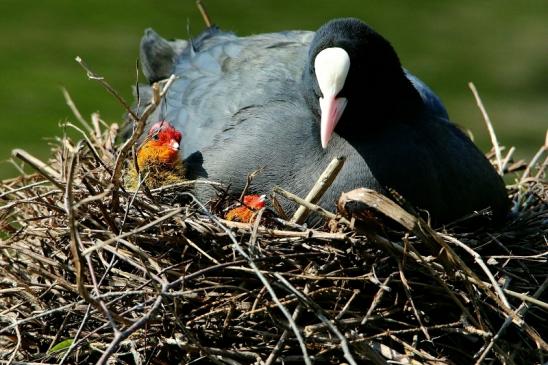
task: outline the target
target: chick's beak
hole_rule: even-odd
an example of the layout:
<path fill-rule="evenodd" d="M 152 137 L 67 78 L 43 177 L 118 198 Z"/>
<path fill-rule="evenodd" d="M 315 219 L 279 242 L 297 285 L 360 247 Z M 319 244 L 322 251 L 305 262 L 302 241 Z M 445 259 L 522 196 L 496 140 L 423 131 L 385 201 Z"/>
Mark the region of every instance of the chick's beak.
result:
<path fill-rule="evenodd" d="M 174 139 L 170 140 L 170 141 L 169 145 L 172 150 L 177 151 L 180 149 L 180 146 L 178 142 Z"/>

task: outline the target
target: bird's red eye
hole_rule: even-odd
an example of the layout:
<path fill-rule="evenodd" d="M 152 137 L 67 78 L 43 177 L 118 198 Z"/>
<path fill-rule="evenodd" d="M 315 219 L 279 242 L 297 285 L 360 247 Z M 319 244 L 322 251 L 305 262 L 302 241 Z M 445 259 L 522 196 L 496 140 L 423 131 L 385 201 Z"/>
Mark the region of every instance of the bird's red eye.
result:
<path fill-rule="evenodd" d="M 159 140 L 159 133 L 155 133 L 152 135 L 152 139 L 155 140 Z"/>

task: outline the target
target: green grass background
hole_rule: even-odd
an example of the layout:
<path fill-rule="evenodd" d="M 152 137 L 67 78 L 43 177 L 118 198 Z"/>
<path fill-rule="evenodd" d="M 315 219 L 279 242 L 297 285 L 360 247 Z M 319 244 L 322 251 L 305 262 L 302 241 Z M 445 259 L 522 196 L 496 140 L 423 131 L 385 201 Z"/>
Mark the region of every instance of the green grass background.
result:
<path fill-rule="evenodd" d="M 315 29 L 328 19 L 343 16 L 354 16 L 363 19 L 389 39 L 398 52 L 404 65 L 432 87 L 442 98 L 453 120 L 471 130 L 483 151 L 489 148 L 489 139 L 480 114 L 467 85 L 468 80 L 475 82 L 493 121 L 501 142 L 506 145 L 516 145 L 520 157 L 530 157 L 543 142 L 548 120 L 548 0 L 451 1 L 333 0 L 205 0 L 214 23 L 243 35 L 247 34 L 292 29 Z M 152 27 L 167 38 L 187 38 L 187 23 L 195 35 L 204 27 L 193 0 L 168 1 L 120 0 L 54 0 L 40 1 L 0 0 L 0 174 L 0 178 L 13 176 L 16 172 L 7 161 L 13 148 L 23 148 L 45 159 L 49 150 L 47 138 L 60 134 L 59 122 L 73 119 L 63 100 L 61 87 L 67 88 L 85 117 L 98 110 L 107 122 L 119 122 L 124 110 L 96 83 L 88 80 L 73 57 L 80 56 L 97 72 L 103 75 L 126 99 L 131 100 L 131 86 L 134 82 L 139 40 L 145 28 Z"/>

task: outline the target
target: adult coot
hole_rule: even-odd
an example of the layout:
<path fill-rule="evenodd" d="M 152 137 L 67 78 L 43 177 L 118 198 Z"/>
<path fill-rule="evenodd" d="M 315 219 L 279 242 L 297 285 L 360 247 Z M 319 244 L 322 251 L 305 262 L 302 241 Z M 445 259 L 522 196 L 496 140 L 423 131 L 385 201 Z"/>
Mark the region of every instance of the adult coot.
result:
<path fill-rule="evenodd" d="M 333 210 L 340 193 L 359 187 L 368 187 L 384 193 L 391 187 L 417 208 L 428 211 L 434 224 L 446 223 L 478 210 L 490 207 L 497 222 L 506 215 L 509 204 L 503 182 L 490 163 L 468 138 L 449 121 L 445 109 L 435 94 L 419 80 L 405 71 L 389 42 L 360 20 L 348 18 L 329 21 L 316 32 L 294 31 L 240 37 L 211 28 L 192 41 L 167 42 L 151 30 L 146 31 L 141 44 L 141 52 L 147 77 L 152 81 L 175 73 L 179 78 L 172 86 L 158 112 L 185 134 L 182 145 L 190 177 L 203 177 L 228 183 L 233 194 L 240 194 L 249 173 L 261 167 L 263 171 L 253 180 L 252 191 L 267 194 L 275 184 L 300 195 L 305 195 L 321 172 L 334 157 L 345 156 L 346 162 L 337 179 L 318 204 Z M 199 191 L 200 197 L 207 197 L 207 192 Z"/>

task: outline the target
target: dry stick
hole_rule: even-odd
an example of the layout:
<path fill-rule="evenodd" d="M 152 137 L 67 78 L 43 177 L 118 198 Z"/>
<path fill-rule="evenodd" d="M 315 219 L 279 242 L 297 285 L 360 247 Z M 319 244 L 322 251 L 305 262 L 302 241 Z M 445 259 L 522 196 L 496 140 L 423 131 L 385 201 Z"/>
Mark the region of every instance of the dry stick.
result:
<path fill-rule="evenodd" d="M 209 212 L 202 203 L 189 193 L 185 192 L 180 195 L 186 195 L 190 197 L 210 219 L 220 227 L 228 236 L 233 243 L 233 245 L 239 253 L 239 254 L 243 256 L 254 271 L 255 275 L 257 276 L 269 293 L 273 300 L 279 307 L 293 331 L 300 346 L 301 351 L 303 355 L 303 359 L 306 365 L 312 365 L 312 362 L 308 354 L 308 351 L 304 342 L 302 335 L 291 314 L 285 306 L 281 302 L 276 293 L 264 275 L 260 271 L 255 262 L 244 250 L 236 238 L 230 230 L 222 224 L 220 220 Z"/>
<path fill-rule="evenodd" d="M 414 231 L 417 227 L 419 219 L 407 211 L 387 197 L 371 189 L 363 188 L 359 188 L 342 194 L 338 203 L 344 207 L 348 201 L 358 201 L 374 209 L 398 223 L 406 229 L 415 233 Z"/>
<path fill-rule="evenodd" d="M 474 278 L 478 282 L 478 286 L 508 315 L 512 316 L 515 323 L 519 326 L 523 324 L 523 320 L 516 317 L 511 308 L 496 295 L 491 292 L 487 286 L 483 285 L 479 278 L 454 251 L 443 239 L 443 237 L 426 224 L 423 220 L 412 215 L 383 195 L 371 189 L 359 188 L 347 194 L 355 193 L 358 196 L 360 201 L 382 213 L 399 223 L 407 229 L 411 230 L 415 234 L 424 242 L 433 247 L 437 244 L 448 254 L 448 260 L 441 260 L 447 270 L 455 270 L 450 264 L 453 263 L 462 269 L 467 276 Z"/>
<path fill-rule="evenodd" d="M 369 274 L 356 276 L 355 277 L 349 276 L 329 276 L 306 274 L 300 274 L 288 272 L 277 272 L 266 270 L 260 270 L 261 273 L 268 274 L 274 274 L 295 278 L 311 280 L 327 280 L 338 281 L 342 280 L 353 281 L 358 281 L 363 282 L 366 280 L 373 282 Z M 228 266 L 227 269 L 230 270 L 246 272 L 254 272 L 254 270 L 249 268 L 238 266 Z"/>
<path fill-rule="evenodd" d="M 438 359 L 427 353 L 417 350 L 416 346 L 413 346 L 400 339 L 393 334 L 389 334 L 388 337 L 394 341 L 402 345 L 406 353 L 405 355 L 400 355 L 400 360 L 405 360 L 409 359 L 409 352 L 410 352 L 423 359 L 431 361 L 435 363 Z M 424 364 L 412 359 L 412 364 L 415 365 Z M 396 353 L 393 349 L 392 352 L 394 354 Z"/>
<path fill-rule="evenodd" d="M 475 365 L 479 365 L 483 363 L 483 361 L 491 349 L 495 345 L 495 341 L 501 336 L 512 321 L 511 317 L 509 315 L 503 324 L 497 332 L 491 339 L 489 343 L 485 348 L 483 352 L 479 357 L 475 364 Z M 516 311 L 516 315 L 520 317 L 524 317 L 525 313 L 530 308 L 523 302 Z M 542 285 L 536 291 L 533 296 L 536 297 L 540 297 L 544 291 L 548 286 L 548 278 L 546 278 Z"/>
<path fill-rule="evenodd" d="M 222 186 L 222 183 L 206 180 L 201 179 L 197 180 L 191 180 L 179 182 L 172 184 L 162 186 L 158 188 L 153 189 L 149 190 L 153 193 L 161 192 L 175 188 L 182 187 L 192 187 L 195 185 L 201 185 Z"/>
<path fill-rule="evenodd" d="M 337 215 L 324 209 L 317 205 L 307 202 L 303 199 L 276 186 L 273 191 L 298 204 L 304 205 L 309 209 L 314 211 L 328 219 L 339 219 L 340 222 L 349 226 L 351 225 L 351 222 L 345 218 Z M 395 249 L 402 254 L 408 255 L 416 261 L 420 263 L 428 263 L 421 255 L 420 257 L 413 252 L 406 252 L 401 246 L 386 239 L 376 234 L 368 234 L 368 238 L 384 247 Z M 399 217 L 403 220 L 395 220 L 407 228 L 407 223 L 411 228 L 412 224 L 411 214 L 404 212 L 408 214 Z M 385 199 L 387 198 L 377 193 L 379 195 Z M 292 232 L 296 235 L 300 232 Z M 397 206 L 400 210 L 404 210 L 398 206 Z M 339 233 L 334 235 L 340 235 Z"/>
<path fill-rule="evenodd" d="M 495 152 L 496 160 L 497 162 L 499 175 L 503 176 L 503 167 L 501 154 L 501 150 L 492 124 L 484 106 L 477 90 L 475 86 L 472 82 L 469 82 L 468 85 L 472 92 L 476 100 L 478 106 L 483 116 L 485 122 L 487 126 Z"/>
<path fill-rule="evenodd" d="M 362 188 L 343 195 L 341 199 L 346 195 L 358 191 L 360 195 L 360 201 L 377 210 L 397 222 L 405 228 L 411 230 L 425 242 L 430 242 L 433 232 L 426 224 L 407 212 L 401 207 L 379 193 L 369 189 Z M 368 234 L 368 238 L 384 247 L 394 248 L 401 253 L 408 255 L 428 269 L 431 274 L 442 287 L 446 290 L 448 294 L 471 322 L 477 326 L 479 324 L 468 310 L 458 299 L 454 293 L 424 257 L 410 243 L 411 253 L 401 247 L 373 233 L 374 234 Z M 422 230 L 432 232 L 428 238 Z M 452 253 L 451 248 L 446 245 L 443 246 L 447 246 L 447 251 Z M 334 214 L 327 212 L 331 215 L 335 215 Z"/>
<path fill-rule="evenodd" d="M 88 343 L 89 345 L 89 338 L 93 335 L 98 334 L 96 333 L 108 327 L 107 323 L 104 324 L 99 326 L 93 329 L 88 332 L 80 339 L 75 343 L 76 346 L 80 346 L 85 340 L 87 345 Z M 123 311 L 122 314 L 129 314 L 138 309 L 142 308 L 142 306 L 150 304 L 148 303 L 151 302 L 155 302 L 151 300 L 148 300 L 143 303 L 139 303 L 130 308 Z M 26 362 L 25 365 L 29 365 Z M 75 304 L 79 304 L 81 303 L 77 303 Z"/>
<path fill-rule="evenodd" d="M 226 357 L 236 357 L 240 359 L 246 360 L 248 364 L 260 364 L 260 356 L 256 353 L 250 351 L 232 350 L 222 349 L 224 348 L 205 347 L 194 345 L 189 344 L 185 342 L 181 342 L 178 338 L 165 338 L 166 343 L 171 345 L 175 345 L 184 350 L 188 353 L 191 352 L 196 352 L 206 350 L 209 354 L 217 356 L 223 360 L 222 364 L 228 363 L 229 364 L 241 364 L 238 362 L 232 362 L 235 361 Z"/>
<path fill-rule="evenodd" d="M 548 156 L 547 156 L 542 164 L 539 168 L 536 175 L 535 176 L 536 179 L 540 179 L 541 175 L 545 173 L 545 172 L 548 167 Z"/>
<path fill-rule="evenodd" d="M 526 302 L 528 302 L 537 306 L 544 309 L 544 310 L 548 311 L 548 303 L 542 301 L 532 297 L 525 294 L 520 293 L 507 289 L 503 288 L 503 291 L 507 294 L 511 296 Z M 486 285 L 490 285 L 491 284 L 485 283 Z"/>
<path fill-rule="evenodd" d="M 82 252 L 82 256 L 86 256 L 95 251 L 126 237 L 130 236 L 145 230 L 154 226 L 161 222 L 166 220 L 184 211 L 185 207 L 179 207 L 149 223 L 143 226 L 137 228 L 133 230 L 116 236 L 109 239 L 105 241 L 102 241 L 86 249 Z"/>
<path fill-rule="evenodd" d="M 212 23 L 207 11 L 201 0 L 196 0 L 196 5 L 198 8 L 204 21 L 204 22 L 208 28 L 211 28 L 212 27 Z"/>
<path fill-rule="evenodd" d="M 154 83 L 151 88 L 152 92 L 152 101 L 155 105 L 156 103 L 158 106 L 161 101 L 161 95 L 160 88 L 158 83 Z"/>
<path fill-rule="evenodd" d="M 258 309 L 256 305 L 246 312 L 242 313 L 242 316 L 246 317 L 253 318 L 255 314 L 259 313 L 263 313 L 271 309 L 279 308 L 277 304 L 268 302 Z M 331 293 L 335 290 L 333 287 L 329 288 L 320 288 L 311 292 L 307 293 L 308 297 L 313 298 L 320 297 L 323 295 Z M 286 305 L 295 303 L 298 304 L 300 298 L 292 295 L 287 295 L 289 296 L 284 297 L 283 304 Z M 303 331 L 307 337 L 312 335 L 309 330 L 309 327 L 321 327 L 321 324 L 317 324 L 315 325 L 309 325 L 305 327 Z M 271 272 L 269 271 L 264 271 L 265 274 L 273 275 L 274 274 L 282 276 L 291 276 L 286 273 Z M 339 288 L 339 294 L 342 292 L 346 292 L 346 294 L 350 294 L 352 291 L 348 289 Z M 351 322 L 351 319 L 345 319 L 340 322 L 347 323 Z M 308 279 L 306 275 L 302 277 Z M 327 327 L 324 323 L 322 327 Z M 276 337 L 273 334 L 272 337 Z"/>
<path fill-rule="evenodd" d="M 136 126 L 130 138 L 124 143 L 120 149 L 117 157 L 115 162 L 115 166 L 113 176 L 111 182 L 117 187 L 119 186 L 122 167 L 124 161 L 130 148 L 135 144 L 144 131 L 145 125 L 148 118 L 154 111 L 158 106 L 160 104 L 152 103 L 145 108 L 141 117 L 141 118 L 136 119 Z M 164 96 L 171 85 L 176 78 L 176 75 L 171 75 L 169 79 L 166 81 L 159 98 L 161 98 Z"/>
<path fill-rule="evenodd" d="M 384 344 L 372 341 L 372 347 L 393 363 L 398 364 L 424 365 L 426 364 L 418 361 L 414 359 L 409 359 L 409 356 L 402 354 L 394 349 Z M 439 361 L 434 360 L 434 361 L 427 363 L 430 364 L 447 364 L 447 362 Z M 361 344 L 358 341 L 356 344 L 357 345 Z"/>
<path fill-rule="evenodd" d="M 252 268 L 263 284 L 267 289 L 270 295 L 274 301 L 279 307 L 282 312 L 288 321 L 300 345 L 303 355 L 304 361 L 306 365 L 313 365 L 309 356 L 308 357 L 308 352 L 300 331 L 288 310 L 280 301 L 276 293 L 264 275 L 260 272 L 258 268 L 254 262 L 251 258 L 243 249 L 235 239 L 234 239 L 233 243 L 238 251 L 242 256 L 248 260 L 248 263 Z"/>
<path fill-rule="evenodd" d="M 405 293 L 410 303 L 420 328 L 423 333 L 428 341 L 431 341 L 431 337 L 423 323 L 422 319 L 417 309 L 413 300 L 407 280 L 403 272 L 403 267 L 402 260 L 397 259 L 398 268 L 401 282 Z"/>
<path fill-rule="evenodd" d="M 115 337 L 109 346 L 107 350 L 111 348 L 113 353 L 117 346 L 116 341 L 122 342 L 123 339 L 128 337 L 131 333 L 139 328 L 147 322 L 152 311 L 156 311 L 154 304 L 150 312 L 145 315 L 131 326 L 123 332 L 115 331 Z M 153 279 L 157 280 L 162 284 L 162 288 L 167 288 L 167 282 L 164 277 L 163 281 L 159 278 L 152 274 L 148 271 L 148 267 L 140 267 L 134 264 L 137 267 L 147 274 Z M 142 261 L 146 258 L 153 267 L 159 270 L 157 263 L 149 257 L 144 257 L 141 251 L 136 247 Z M 158 291 L 164 294 L 165 290 L 161 289 Z M 109 355 L 102 354 L 108 360 Z M 118 252 L 111 252 L 117 256 Z M 161 298 L 161 296 L 158 297 Z"/>
<path fill-rule="evenodd" d="M 262 218 L 262 216 L 266 208 L 263 208 L 253 214 L 251 218 L 253 227 L 251 233 L 249 241 L 249 247 L 253 248 L 256 247 L 258 229 Z"/>
<path fill-rule="evenodd" d="M 313 312 L 330 330 L 339 340 L 341 343 L 344 358 L 352 365 L 357 365 L 357 364 L 350 351 L 349 341 L 332 321 L 323 313 L 323 309 L 316 303 L 310 300 L 293 286 L 289 281 L 279 274 L 274 274 L 274 276 L 284 284 L 295 295 L 299 298 L 300 302 L 305 303 Z M 384 358 L 367 344 L 363 344 L 359 347 L 366 355 L 368 359 L 377 365 L 388 365 Z"/>
<path fill-rule="evenodd" d="M 123 251 L 117 248 L 113 248 L 108 245 L 105 249 L 121 260 L 141 271 L 146 275 L 148 275 L 150 279 L 147 283 L 151 283 L 155 288 L 159 287 L 155 286 L 153 280 L 157 281 L 162 284 L 161 278 L 156 275 L 151 273 L 148 269 L 147 265 L 141 261 L 142 265 L 139 265 L 138 262 L 123 254 L 122 253 Z M 147 259 L 152 266 L 156 266 L 153 260 L 149 257 L 143 254 L 142 250 L 138 247 L 123 239 L 119 239 L 119 242 L 123 244 L 127 247 L 134 253 L 138 255 L 141 260 Z"/>
<path fill-rule="evenodd" d="M 478 322 L 469 311 L 458 299 L 453 291 L 448 286 L 445 280 L 442 279 L 437 272 L 424 261 L 423 262 L 424 266 L 428 269 L 433 278 L 445 289 L 448 294 L 458 306 L 472 324 L 479 326 Z M 491 295 L 491 292 L 487 290 L 488 286 L 482 284 L 484 283 L 472 273 L 473 277 L 469 276 L 471 271 L 468 267 L 464 267 L 463 270 L 468 277 L 479 287 L 483 289 L 486 294 L 497 303 L 499 302 L 496 295 Z M 545 349 L 545 342 L 537 335 L 524 323 L 522 323 L 530 337 L 534 339 L 536 343 Z M 421 260 L 425 260 L 410 242 L 409 247 Z M 514 313 L 511 310 L 509 315 L 513 318 L 515 317 Z M 501 354 L 504 353 L 495 343 L 495 345 Z M 503 305 L 499 304 L 502 309 L 507 309 Z"/>
<path fill-rule="evenodd" d="M 360 293 L 360 291 L 359 289 L 355 289 L 352 294 L 352 295 L 348 300 L 339 313 L 335 316 L 335 320 L 340 320 L 346 313 L 350 307 L 350 306 L 355 299 Z"/>
<path fill-rule="evenodd" d="M 295 226 L 300 227 L 297 229 L 302 229 L 303 227 L 301 225 L 297 225 L 290 222 L 289 221 L 290 218 L 288 216 L 276 197 L 274 193 L 270 194 L 270 198 L 273 210 L 279 218 L 274 217 L 276 218 L 273 219 L 280 223 L 286 227 L 291 226 L 291 228 L 295 228 Z"/>
<path fill-rule="evenodd" d="M 512 156 L 516 149 L 516 148 L 512 146 L 505 157 L 502 162 L 502 171 L 505 171 L 510 160 Z"/>
<path fill-rule="evenodd" d="M 60 325 L 58 324 L 55 329 L 56 332 L 53 338 L 48 339 L 50 344 L 49 345 L 45 351 L 45 353 L 51 353 L 51 349 L 58 343 L 60 337 L 64 332 L 70 317 L 71 317 L 72 313 L 71 314 L 70 312 L 65 314 L 63 320 Z M 88 307 L 90 306 L 89 304 Z"/>
<path fill-rule="evenodd" d="M 202 249 L 195 243 L 191 240 L 185 236 L 184 237 L 184 238 L 188 245 L 189 245 L 195 249 L 211 261 L 216 264 L 220 264 L 220 262 L 211 256 L 206 252 Z"/>
<path fill-rule="evenodd" d="M 548 131 L 547 131 L 544 145 L 539 149 L 530 162 L 527 167 L 520 180 L 520 182 L 523 182 L 529 175 L 539 159 L 547 150 L 548 152 Z M 544 163 L 543 166 L 546 162 L 546 159 Z M 542 167 L 541 170 L 542 172 Z"/>
<path fill-rule="evenodd" d="M 96 111 L 95 113 L 92 113 L 91 117 L 92 125 L 94 129 L 95 139 L 100 147 L 104 148 L 105 144 L 105 142 L 102 137 L 102 134 L 100 124 L 101 120 L 99 115 Z M 108 128 L 108 125 L 104 127 Z"/>
<path fill-rule="evenodd" d="M 220 365 L 225 365 L 226 363 L 221 361 L 212 353 L 211 348 L 203 346 L 190 329 L 185 327 L 185 326 L 179 319 L 175 319 L 175 323 L 179 326 L 180 329 L 186 336 L 188 340 L 183 344 L 190 345 L 189 342 L 190 342 L 200 351 L 206 355 L 204 356 L 210 359 L 213 364 Z M 179 339 L 183 336 L 175 332 L 173 336 L 175 342 L 170 342 L 170 339 L 166 339 L 166 343 L 170 344 L 174 344 L 186 350 L 182 345 L 183 345 Z M 187 349 L 187 353 L 189 352 Z"/>
<path fill-rule="evenodd" d="M 488 332 L 482 331 L 468 325 L 462 328 L 460 328 L 462 325 L 462 320 L 458 321 L 444 324 L 432 325 L 426 328 L 431 331 L 438 330 L 444 330 L 450 333 L 455 333 L 472 334 L 486 338 L 492 335 Z M 421 331 L 421 329 L 416 327 L 414 328 L 407 328 L 399 330 L 394 330 L 388 329 L 382 332 L 366 337 L 366 339 L 374 339 L 382 337 L 389 337 L 396 334 L 408 334 L 417 333 Z M 379 319 L 386 318 L 379 315 Z"/>
<path fill-rule="evenodd" d="M 115 333 L 115 337 L 99 359 L 96 365 L 102 365 L 106 364 L 110 357 L 118 347 L 120 343 L 146 324 L 149 320 L 156 312 L 160 307 L 162 303 L 163 295 L 167 290 L 167 283 L 162 283 L 162 291 L 158 295 L 153 304 L 150 310 L 139 319 L 133 323 L 133 324 L 123 331 Z"/>
<path fill-rule="evenodd" d="M 57 181 L 58 173 L 48 166 L 43 162 L 37 158 L 25 151 L 21 149 L 14 149 L 12 152 L 12 157 L 17 158 L 27 163 L 47 179 L 60 189 L 63 190 L 65 189 L 64 185 Z"/>
<path fill-rule="evenodd" d="M 65 209 L 67 214 L 68 225 L 70 230 L 70 245 L 76 277 L 78 290 L 79 294 L 89 303 L 93 305 L 98 310 L 104 312 L 114 330 L 117 331 L 117 327 L 113 319 L 114 318 L 122 323 L 129 324 L 133 322 L 115 313 L 113 313 L 107 309 L 102 300 L 98 301 L 91 297 L 84 283 L 84 272 L 82 264 L 82 258 L 80 251 L 81 240 L 76 226 L 75 215 L 73 200 L 73 191 L 72 191 L 76 161 L 76 156 L 77 152 L 74 152 L 71 157 L 69 164 L 69 168 L 65 193 L 64 200 Z M 97 294 L 99 294 L 98 288 L 96 287 Z M 80 145 L 78 145 L 76 149 L 78 151 Z M 88 259 L 88 264 L 92 264 Z"/>
<path fill-rule="evenodd" d="M 495 278 L 479 254 L 474 250 L 457 239 L 449 235 L 439 233 L 439 235 L 447 240 L 460 247 L 470 254 L 474 259 L 475 262 L 479 265 L 486 275 L 495 291 L 503 303 L 507 308 L 512 309 L 507 299 L 502 290 L 498 284 Z"/>
<path fill-rule="evenodd" d="M 86 143 L 86 144 L 92 153 L 96 161 L 104 168 L 106 172 L 112 175 L 112 173 L 110 169 L 106 164 L 100 157 L 99 154 L 91 140 L 89 138 L 87 134 L 81 129 L 75 125 L 69 122 L 64 124 L 66 126 L 71 127 L 78 131 L 78 132 L 82 134 Z"/>
<path fill-rule="evenodd" d="M 68 357 L 76 347 L 76 343 L 79 337 L 82 332 L 91 312 L 91 304 L 88 304 L 87 308 L 81 323 L 80 324 L 75 334 L 72 338 L 72 341 L 70 346 L 65 352 L 58 365 L 63 365 L 66 360 Z"/>
<path fill-rule="evenodd" d="M 275 237 L 300 238 L 312 238 L 330 240 L 340 240 L 344 241 L 349 239 L 348 235 L 341 233 L 333 233 L 318 231 L 310 229 L 306 231 L 291 231 L 272 229 L 263 226 L 259 226 L 257 230 L 262 234 L 269 235 Z M 247 223 L 237 222 L 220 219 L 221 222 L 228 227 L 235 228 L 246 231 L 253 231 L 253 224 Z"/>
<path fill-rule="evenodd" d="M 538 180 L 543 175 L 548 167 L 548 155 L 544 160 L 544 161 L 539 168 L 536 175 L 535 176 Z M 548 151 L 548 129 L 545 136 L 545 140 L 544 145 L 542 148 L 545 152 Z"/>
<path fill-rule="evenodd" d="M 263 365 L 272 365 L 276 360 L 283 349 L 285 345 L 285 342 L 290 333 L 290 331 L 286 329 L 282 334 L 273 349 L 269 356 Z M 302 311 L 302 304 L 299 303 L 294 311 L 293 316 L 293 320 L 297 320 L 300 315 Z"/>
<path fill-rule="evenodd" d="M 377 292 L 374 296 L 371 304 L 363 319 L 361 320 L 360 325 L 365 325 L 370 317 L 373 311 L 382 298 L 382 297 L 387 290 L 385 289 L 394 275 L 396 274 L 394 273 L 393 273 L 388 276 L 380 286 Z"/>
<path fill-rule="evenodd" d="M 110 153 L 115 150 L 115 139 L 117 138 L 119 129 L 119 125 L 116 123 L 112 123 L 108 128 L 105 144 L 104 149 Z"/>
<path fill-rule="evenodd" d="M 98 75 L 92 71 L 89 67 L 78 55 L 75 59 L 86 72 L 89 79 L 94 80 L 98 82 L 112 95 L 122 104 L 128 113 L 136 122 L 139 118 L 133 111 L 129 105 L 119 93 L 107 82 L 103 76 Z"/>
<path fill-rule="evenodd" d="M 246 182 L 238 200 L 243 203 L 244 196 L 245 196 L 253 180 L 258 174 L 262 172 L 263 168 L 258 168 L 258 169 L 250 173 L 246 178 Z"/>
<path fill-rule="evenodd" d="M 511 317 L 513 322 L 517 325 L 523 327 L 524 331 L 544 350 L 548 350 L 548 344 L 529 326 L 521 318 L 517 317 L 513 310 L 502 301 L 497 294 L 493 293 L 466 264 L 443 239 L 441 236 L 427 225 L 420 218 L 412 217 L 416 220 L 413 226 L 412 231 L 425 242 L 430 242 L 439 244 L 447 253 L 452 261 L 457 264 L 466 276 L 475 279 L 476 284 L 488 297 L 492 299 L 505 314 Z M 366 195 L 377 196 L 381 195 L 374 191 L 367 189 L 359 189 L 367 191 Z M 378 209 L 382 207 L 375 204 L 369 206 Z M 391 204 L 403 211 L 403 209 L 394 203 Z M 393 219 L 395 218 L 383 212 Z M 412 249 L 417 253 L 416 249 Z"/>
<path fill-rule="evenodd" d="M 27 174 L 23 169 L 21 165 L 17 164 L 15 160 L 12 158 L 10 158 L 9 161 L 13 166 L 13 167 L 20 173 L 18 174 L 26 178 Z"/>
<path fill-rule="evenodd" d="M 51 273 L 50 271 L 42 268 L 44 266 L 40 265 L 38 266 L 34 266 L 31 268 L 29 268 L 29 271 L 34 274 L 38 274 L 38 276 L 42 276 L 54 282 L 59 286 L 69 292 L 73 293 L 78 294 L 78 290 L 76 286 L 67 281 L 63 278 Z M 29 292 L 33 292 L 25 283 L 21 283 L 25 290 Z M 4 269 L 0 268 L 0 272 L 4 274 L 8 272 Z M 9 313 L 9 311 L 5 309 L 1 314 Z M 27 294 L 24 292 L 21 293 L 28 298 Z M 34 300 L 32 295 L 29 301 Z M 33 258 L 36 256 L 27 255 Z M 3 329 L 0 329 L 0 333 L 2 333 Z M 40 261 L 44 261 L 42 258 Z"/>
<path fill-rule="evenodd" d="M 285 342 L 290 333 L 289 329 L 285 329 L 269 356 L 263 365 L 272 365 L 276 360 L 285 346 Z M 303 308 L 303 306 L 300 302 L 295 309 L 292 318 L 296 321 L 299 317 Z M 309 285 L 306 283 L 303 291 L 305 295 L 309 293 Z"/>
<path fill-rule="evenodd" d="M 457 259 L 451 249 L 446 249 L 446 245 L 441 239 L 436 239 L 435 232 L 422 220 L 411 214 L 387 197 L 373 190 L 364 188 L 359 188 L 343 194 L 339 200 L 338 205 L 344 209 L 348 201 L 358 201 L 372 208 L 395 221 L 408 230 L 413 232 L 417 236 L 424 242 L 433 254 L 437 254 L 442 265 L 449 271 L 453 271 L 453 264 Z M 438 255 L 440 247 L 447 250 Z"/>
<path fill-rule="evenodd" d="M 73 302 L 65 305 L 42 312 L 15 322 L 11 325 L 0 328 L 0 334 L 6 332 L 19 325 L 38 320 L 40 318 L 54 314 L 60 312 L 72 310 L 79 305 L 86 304 L 84 299 L 77 302 Z"/>
<path fill-rule="evenodd" d="M 66 103 L 76 118 L 82 125 L 83 126 L 91 133 L 93 130 L 89 124 L 82 116 L 80 112 L 76 106 L 67 90 L 66 90 L 63 86 L 62 91 Z"/>
<path fill-rule="evenodd" d="M 17 188 L 13 189 L 9 188 L 11 190 L 4 191 L 6 192 L 0 194 L 0 198 L 2 198 L 8 195 L 25 190 L 32 188 L 36 186 L 45 184 L 47 182 L 45 181 L 38 181 L 33 183 Z"/>
<path fill-rule="evenodd" d="M 11 249 L 18 253 L 25 255 L 29 257 L 38 262 L 44 263 L 53 267 L 53 268 L 57 268 L 63 266 L 58 262 L 38 254 L 26 248 L 13 245 L 0 245 L 0 249 Z M 0 312 L 0 315 L 6 314 L 4 312 Z M 2 290 L 0 290 L 0 293 L 2 293 Z"/>
<path fill-rule="evenodd" d="M 15 347 L 12 351 L 12 353 L 9 359 L 8 360 L 7 365 L 11 365 L 14 361 L 17 355 L 22 343 L 22 339 L 18 323 L 16 319 L 17 318 L 10 318 L 12 321 L 15 329 L 17 340 L 16 346 Z"/>
<path fill-rule="evenodd" d="M 409 247 L 412 252 L 419 258 L 421 264 L 428 270 L 430 274 L 445 290 L 449 296 L 461 310 L 471 323 L 478 327 L 480 324 L 470 312 L 466 306 L 460 301 L 453 290 L 449 287 L 447 283 L 434 268 L 432 268 L 424 258 L 413 245 L 409 241 Z"/>
<path fill-rule="evenodd" d="M 337 215 L 315 204 L 308 202 L 294 194 L 291 193 L 281 188 L 281 187 L 276 186 L 273 188 L 273 192 L 283 196 L 288 199 L 298 204 L 302 205 L 311 210 L 329 219 L 338 219 L 340 222 L 350 226 L 351 222 L 345 218 Z"/>
<path fill-rule="evenodd" d="M 102 214 L 105 221 L 112 231 L 116 231 L 117 227 L 115 221 L 109 213 L 106 208 L 103 199 L 111 193 L 112 189 L 112 185 L 107 186 L 107 188 L 102 192 L 97 193 L 92 185 L 88 181 L 85 177 L 82 181 L 87 190 L 90 192 L 90 196 L 79 201 L 75 206 L 76 209 L 82 205 L 87 204 L 94 201 L 97 201 L 97 205 Z"/>
<path fill-rule="evenodd" d="M 304 200 L 314 204 L 318 202 L 326 191 L 333 183 L 343 166 L 345 161 L 345 157 L 339 157 L 332 160 L 327 167 L 322 173 Z M 290 221 L 294 223 L 302 224 L 308 215 L 309 211 L 305 206 L 301 205 L 294 214 Z"/>
<path fill-rule="evenodd" d="M 141 117 L 137 116 L 126 101 L 120 95 L 103 77 L 96 74 L 86 65 L 80 57 L 76 57 L 76 61 L 86 70 L 89 79 L 98 81 L 104 88 L 118 100 L 132 118 L 136 124 L 136 126 L 131 136 L 122 146 L 119 151 L 115 164 L 113 175 L 111 181 L 115 188 L 113 194 L 112 202 L 113 210 L 116 210 L 119 202 L 118 197 L 118 188 L 121 184 L 120 177 L 122 170 L 122 166 L 130 149 L 133 146 L 144 131 L 145 125 L 148 118 L 159 105 L 159 101 L 155 98 L 145 109 Z M 165 81 L 165 84 L 159 96 L 159 99 L 164 98 L 163 97 L 171 85 L 176 78 L 176 75 L 171 75 L 170 78 Z M 153 84 L 153 91 L 155 86 Z"/>

